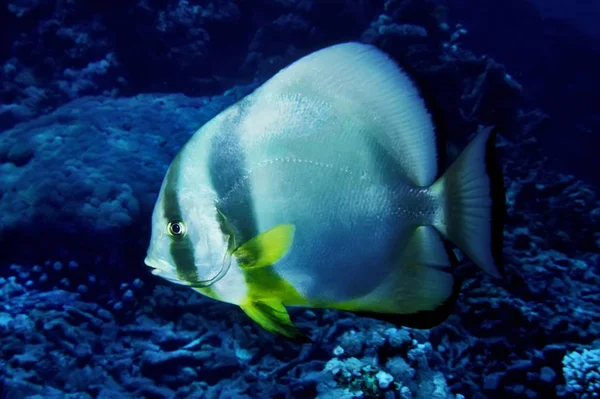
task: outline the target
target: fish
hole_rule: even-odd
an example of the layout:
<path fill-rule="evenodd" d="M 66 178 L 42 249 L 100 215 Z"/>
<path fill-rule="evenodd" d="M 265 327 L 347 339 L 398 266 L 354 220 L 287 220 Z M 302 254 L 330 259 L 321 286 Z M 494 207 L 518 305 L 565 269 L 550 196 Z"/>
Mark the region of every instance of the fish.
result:
<path fill-rule="evenodd" d="M 461 289 L 460 279 L 455 276 L 457 249 L 492 278 L 505 276 L 502 255 L 505 203 L 504 183 L 495 144 L 498 129 L 494 126 L 482 127 L 449 167 L 443 163 L 443 139 L 430 106 L 415 78 L 386 53 L 373 45 L 356 42 L 346 42 L 319 49 L 289 64 L 241 100 L 225 109 L 198 129 L 182 147 L 166 171 L 152 214 L 152 229 L 145 263 L 153 274 L 175 284 L 186 286 L 208 297 L 238 306 L 267 332 L 306 343 L 312 339 L 293 323 L 287 310 L 292 307 L 340 310 L 409 327 L 428 329 L 444 322 L 452 313 Z"/>

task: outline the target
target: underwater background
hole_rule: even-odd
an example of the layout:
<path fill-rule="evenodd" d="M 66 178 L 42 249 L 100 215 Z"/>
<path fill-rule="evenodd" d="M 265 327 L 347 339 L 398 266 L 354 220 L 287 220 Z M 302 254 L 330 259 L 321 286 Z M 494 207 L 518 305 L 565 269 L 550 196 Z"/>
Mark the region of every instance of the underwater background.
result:
<path fill-rule="evenodd" d="M 383 398 L 388 399 L 593 398 L 600 397 L 600 181 L 599 142 L 600 5 L 598 1 L 498 0 L 197 0 L 1 0 L 0 13 L 0 398 Z M 303 345 L 266 333 L 235 306 L 218 302 L 154 276 L 143 263 L 150 236 L 150 217 L 165 171 L 179 149 L 198 127 L 250 92 L 286 65 L 313 51 L 347 40 L 374 44 L 411 69 L 438 106 L 446 125 L 449 155 L 456 156 L 480 125 L 499 127 L 497 145 L 505 182 L 507 208 L 504 247 L 507 277 L 492 280 L 467 260 L 456 269 L 464 284 L 454 312 L 447 321 L 429 331 L 404 328 L 341 311 L 290 309 L 292 320 L 316 342 Z"/>

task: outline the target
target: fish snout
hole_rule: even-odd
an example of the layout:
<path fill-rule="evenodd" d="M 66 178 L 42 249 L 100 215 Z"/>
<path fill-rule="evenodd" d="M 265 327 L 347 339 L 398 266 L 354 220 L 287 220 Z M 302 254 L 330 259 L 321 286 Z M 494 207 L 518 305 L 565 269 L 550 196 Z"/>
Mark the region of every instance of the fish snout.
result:
<path fill-rule="evenodd" d="M 144 260 L 145 264 L 152 269 L 151 273 L 154 275 L 157 275 L 166 270 L 166 262 L 162 261 L 159 260 L 148 255 Z"/>

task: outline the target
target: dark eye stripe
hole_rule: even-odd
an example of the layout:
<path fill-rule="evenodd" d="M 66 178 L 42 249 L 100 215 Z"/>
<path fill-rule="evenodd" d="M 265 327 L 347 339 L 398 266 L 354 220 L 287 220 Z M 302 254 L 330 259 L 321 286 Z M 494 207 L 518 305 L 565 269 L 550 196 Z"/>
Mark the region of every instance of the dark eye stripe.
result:
<path fill-rule="evenodd" d="M 170 253 L 175 265 L 179 279 L 190 282 L 195 282 L 199 280 L 195 264 L 195 257 L 193 244 L 188 235 L 180 237 L 176 237 L 171 240 L 170 247 Z M 175 158 L 167 174 L 165 181 L 165 188 L 163 194 L 163 213 L 165 218 L 169 221 L 182 221 L 182 215 L 177 191 L 180 168 L 180 155 L 178 154 Z"/>

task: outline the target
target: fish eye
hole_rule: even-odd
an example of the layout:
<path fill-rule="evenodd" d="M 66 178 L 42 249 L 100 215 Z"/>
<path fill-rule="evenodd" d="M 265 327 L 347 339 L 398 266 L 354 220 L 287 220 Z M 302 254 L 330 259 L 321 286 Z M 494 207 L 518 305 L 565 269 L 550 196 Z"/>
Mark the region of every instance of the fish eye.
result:
<path fill-rule="evenodd" d="M 184 235 L 185 233 L 185 226 L 183 222 L 179 221 L 173 221 L 169 222 L 167 227 L 169 235 L 170 235 L 174 237 L 180 237 Z"/>

